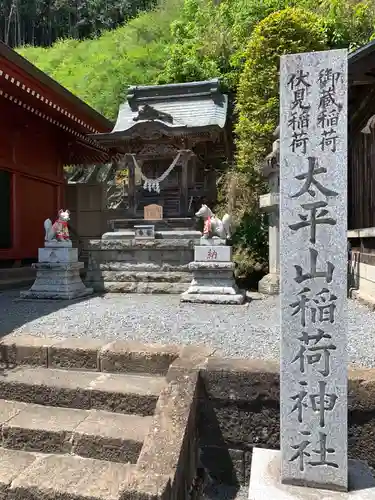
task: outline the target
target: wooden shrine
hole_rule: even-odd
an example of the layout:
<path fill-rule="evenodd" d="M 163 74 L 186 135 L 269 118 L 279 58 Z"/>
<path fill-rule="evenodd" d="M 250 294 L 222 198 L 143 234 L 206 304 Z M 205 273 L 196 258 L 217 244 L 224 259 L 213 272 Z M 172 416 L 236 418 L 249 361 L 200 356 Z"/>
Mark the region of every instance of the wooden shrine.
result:
<path fill-rule="evenodd" d="M 216 182 L 218 166 L 232 157 L 230 131 L 227 117 L 228 111 L 228 96 L 220 92 L 219 81 L 217 79 L 208 81 L 156 86 L 137 86 L 129 88 L 126 102 L 120 107 L 116 124 L 112 132 L 95 134 L 89 136 L 109 151 L 111 156 L 118 161 L 120 168 L 128 170 L 128 182 L 124 192 L 126 210 L 123 215 L 125 219 L 143 219 L 145 206 L 156 204 L 162 207 L 164 219 L 183 218 L 192 217 L 203 201 L 211 205 L 216 203 Z"/>

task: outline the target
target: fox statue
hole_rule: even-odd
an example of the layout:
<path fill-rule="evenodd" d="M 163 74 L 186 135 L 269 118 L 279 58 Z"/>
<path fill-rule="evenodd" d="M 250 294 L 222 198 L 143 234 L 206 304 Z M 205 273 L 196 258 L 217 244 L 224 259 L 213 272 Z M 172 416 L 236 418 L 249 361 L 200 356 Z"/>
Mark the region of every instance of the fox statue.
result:
<path fill-rule="evenodd" d="M 207 205 L 203 204 L 199 211 L 195 215 L 196 217 L 204 219 L 204 223 L 203 238 L 211 238 L 216 235 L 222 239 L 229 239 L 231 236 L 231 226 L 232 222 L 230 214 L 225 214 L 222 220 L 215 216 L 211 210 Z"/>
<path fill-rule="evenodd" d="M 45 235 L 45 241 L 48 242 L 54 241 L 63 242 L 70 242 L 70 238 L 68 226 L 68 222 L 70 219 L 70 214 L 69 210 L 65 210 L 61 209 L 58 213 L 58 217 L 53 224 L 50 219 L 46 219 L 44 223 Z"/>

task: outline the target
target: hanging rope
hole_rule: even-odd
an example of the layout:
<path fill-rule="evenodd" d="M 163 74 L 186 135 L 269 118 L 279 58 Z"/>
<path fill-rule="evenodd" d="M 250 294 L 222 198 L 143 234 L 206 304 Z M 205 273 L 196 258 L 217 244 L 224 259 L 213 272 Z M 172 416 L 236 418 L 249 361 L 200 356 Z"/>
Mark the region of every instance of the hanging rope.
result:
<path fill-rule="evenodd" d="M 143 188 L 148 190 L 149 192 L 154 191 L 160 194 L 160 183 L 164 181 L 176 166 L 182 154 L 188 152 L 185 150 L 180 150 L 170 166 L 166 169 L 162 175 L 155 179 L 150 179 L 146 177 L 143 173 L 141 168 L 138 163 L 136 159 L 135 154 L 127 153 L 126 156 L 129 155 L 132 157 L 134 166 L 138 171 L 144 184 L 143 183 Z"/>

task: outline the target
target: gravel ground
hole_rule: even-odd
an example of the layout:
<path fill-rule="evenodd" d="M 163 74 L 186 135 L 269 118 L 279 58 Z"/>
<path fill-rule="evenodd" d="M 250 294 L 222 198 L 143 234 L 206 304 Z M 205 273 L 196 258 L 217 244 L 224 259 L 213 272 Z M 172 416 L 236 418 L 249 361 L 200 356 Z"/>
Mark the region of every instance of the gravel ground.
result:
<path fill-rule="evenodd" d="M 23 301 L 18 300 L 19 291 L 0 292 L 0 335 L 15 332 L 27 332 L 37 335 L 82 337 L 86 336 L 109 339 L 129 339 L 142 341 L 148 343 L 182 343 L 207 344 L 216 347 L 222 354 L 233 357 L 245 357 L 273 359 L 277 360 L 279 356 L 279 310 L 277 297 L 260 298 L 257 294 L 250 303 L 242 306 L 193 305 L 179 303 L 179 296 L 167 295 L 129 295 L 109 294 L 73 302 Z M 375 367 L 375 313 L 356 302 L 349 300 L 349 354 L 351 362 L 362 366 Z"/>

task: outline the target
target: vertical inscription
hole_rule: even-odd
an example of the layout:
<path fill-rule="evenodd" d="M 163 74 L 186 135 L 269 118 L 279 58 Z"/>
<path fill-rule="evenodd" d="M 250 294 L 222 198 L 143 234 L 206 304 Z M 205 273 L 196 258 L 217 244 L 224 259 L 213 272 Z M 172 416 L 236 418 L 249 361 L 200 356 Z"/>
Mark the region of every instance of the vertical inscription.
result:
<path fill-rule="evenodd" d="M 347 396 L 346 347 L 347 325 L 346 309 L 347 207 L 347 50 L 331 51 L 283 56 L 281 60 L 280 105 L 280 200 L 281 326 L 281 420 L 282 482 L 293 484 L 347 491 Z"/>

